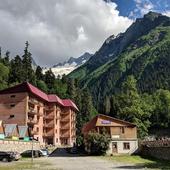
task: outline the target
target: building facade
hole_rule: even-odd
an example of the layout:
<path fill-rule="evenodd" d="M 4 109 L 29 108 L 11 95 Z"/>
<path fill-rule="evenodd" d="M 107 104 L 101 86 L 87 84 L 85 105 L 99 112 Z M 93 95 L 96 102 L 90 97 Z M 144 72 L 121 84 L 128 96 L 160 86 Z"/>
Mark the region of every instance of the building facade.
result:
<path fill-rule="evenodd" d="M 129 122 L 118 119 L 108 116 L 100 114 L 99 114 L 86 124 L 83 127 L 82 132 L 85 138 L 87 136 L 89 132 L 94 132 L 103 133 L 103 131 L 108 134 L 111 139 L 110 146 L 108 152 L 110 154 L 124 154 L 122 153 L 130 154 L 134 153 L 138 148 L 137 131 L 136 125 L 133 124 Z"/>
<path fill-rule="evenodd" d="M 29 83 L 25 82 L 16 86 L 0 91 L 0 119 L 6 124 L 16 124 L 22 126 L 28 126 L 29 131 L 29 135 L 35 139 L 40 142 L 41 145 L 47 144 L 58 145 L 68 145 L 72 146 L 75 142 L 76 138 L 76 131 L 75 127 L 76 119 L 76 112 L 78 109 L 74 103 L 70 99 L 66 99 L 62 100 L 57 96 L 52 94 L 48 95 Z"/>

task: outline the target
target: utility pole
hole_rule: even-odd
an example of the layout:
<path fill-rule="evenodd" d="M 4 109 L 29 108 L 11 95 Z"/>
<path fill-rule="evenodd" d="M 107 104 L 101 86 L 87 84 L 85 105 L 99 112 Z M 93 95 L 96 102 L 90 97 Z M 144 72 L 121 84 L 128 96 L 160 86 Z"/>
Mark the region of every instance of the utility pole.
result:
<path fill-rule="evenodd" d="M 33 150 L 33 137 L 31 137 L 32 141 L 32 150 L 31 148 L 32 151 L 31 162 L 33 165 L 33 159 L 34 155 Z"/>

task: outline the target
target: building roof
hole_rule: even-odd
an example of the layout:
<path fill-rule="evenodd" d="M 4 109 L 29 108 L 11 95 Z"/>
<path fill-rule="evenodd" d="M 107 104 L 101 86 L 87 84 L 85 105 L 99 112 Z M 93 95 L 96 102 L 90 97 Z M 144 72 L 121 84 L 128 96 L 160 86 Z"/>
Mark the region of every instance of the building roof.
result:
<path fill-rule="evenodd" d="M 57 103 L 62 106 L 65 107 L 70 107 L 78 111 L 78 109 L 74 102 L 69 99 L 63 99 L 65 100 L 60 99 L 57 95 L 53 94 L 47 94 L 31 84 L 27 82 L 25 82 L 20 84 L 19 84 L 15 86 L 5 89 L 0 91 L 0 94 L 18 93 L 21 92 L 28 92 L 34 95 L 42 100 L 49 102 L 56 103 Z"/>
<path fill-rule="evenodd" d="M 14 134 L 18 131 L 17 128 L 17 124 L 5 124 L 4 127 L 5 131 L 4 129 L 5 132 L 5 136 L 7 137 L 10 137 L 14 135 L 16 135 Z"/>
<path fill-rule="evenodd" d="M 109 119 L 113 121 L 113 122 L 117 122 L 124 125 L 128 127 L 136 127 L 136 125 L 127 121 L 126 121 L 119 119 L 109 116 L 103 114 L 99 114 L 97 115 L 84 125 L 82 129 L 82 132 L 86 132 L 92 129 L 97 126 L 97 121 L 99 117 L 102 118 L 100 117 L 107 119 L 105 120 Z M 103 126 L 107 126 L 107 124 L 105 125 L 104 123 Z M 112 126 L 111 124 L 110 126 Z"/>
<path fill-rule="evenodd" d="M 21 138 L 27 137 L 28 135 L 28 127 L 26 126 L 18 126 L 19 136 Z"/>

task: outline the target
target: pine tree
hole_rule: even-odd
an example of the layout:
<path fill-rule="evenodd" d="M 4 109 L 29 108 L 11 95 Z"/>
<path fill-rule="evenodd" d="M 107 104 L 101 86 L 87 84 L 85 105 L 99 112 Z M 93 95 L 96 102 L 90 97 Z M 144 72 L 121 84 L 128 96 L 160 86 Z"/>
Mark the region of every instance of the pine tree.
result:
<path fill-rule="evenodd" d="M 22 67 L 23 69 L 22 64 L 22 60 L 18 54 L 14 59 L 11 60 L 11 65 L 10 69 L 9 78 L 8 82 L 10 83 L 14 83 L 18 82 L 18 83 L 22 82 Z"/>
<path fill-rule="evenodd" d="M 28 50 L 29 44 L 27 40 L 25 44 L 27 45 L 26 46 L 24 51 L 24 55 L 22 57 L 22 72 L 23 70 L 22 76 L 22 80 L 24 81 L 28 81 L 34 84 L 35 84 L 35 78 L 36 80 L 35 76 L 34 71 L 32 68 L 32 63 L 31 54 Z"/>
<path fill-rule="evenodd" d="M 55 75 L 53 73 L 51 69 L 49 69 L 49 70 L 45 72 L 45 76 L 44 77 L 45 83 L 46 83 L 49 90 L 49 92 L 53 92 L 54 91 L 53 87 L 54 88 L 55 79 Z"/>
<path fill-rule="evenodd" d="M 42 68 L 39 66 L 37 66 L 35 73 L 37 80 L 43 80 L 44 78 L 44 76 L 42 72 Z"/>

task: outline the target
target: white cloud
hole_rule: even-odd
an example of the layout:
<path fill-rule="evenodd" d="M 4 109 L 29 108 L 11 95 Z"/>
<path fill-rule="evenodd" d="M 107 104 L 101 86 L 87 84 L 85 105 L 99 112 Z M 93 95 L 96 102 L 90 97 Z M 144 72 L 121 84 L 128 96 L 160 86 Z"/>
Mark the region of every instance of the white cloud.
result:
<path fill-rule="evenodd" d="M 136 4 L 136 9 L 134 10 L 137 10 L 133 12 L 138 12 L 139 11 L 141 15 L 143 15 L 154 9 L 154 4 L 149 0 L 134 0 Z"/>
<path fill-rule="evenodd" d="M 22 1 L 18 0 L 0 0 L 0 16 L 1 20 L 0 25 L 0 45 L 4 49 L 9 49 L 12 54 L 19 54 L 24 48 L 24 44 L 27 39 L 30 43 L 31 51 L 37 62 L 42 65 L 52 65 L 58 62 L 62 61 L 71 56 L 77 57 L 85 51 L 94 52 L 99 48 L 104 40 L 109 36 L 113 34 L 117 34 L 126 30 L 128 26 L 132 23 L 132 20 L 119 15 L 119 11 L 116 9 L 117 5 L 109 1 L 107 3 L 102 0 L 56 0 L 52 0 L 48 1 L 44 0 L 26 0 Z"/>
<path fill-rule="evenodd" d="M 170 17 L 170 11 L 167 11 L 162 14 L 165 15 L 169 17 Z"/>

